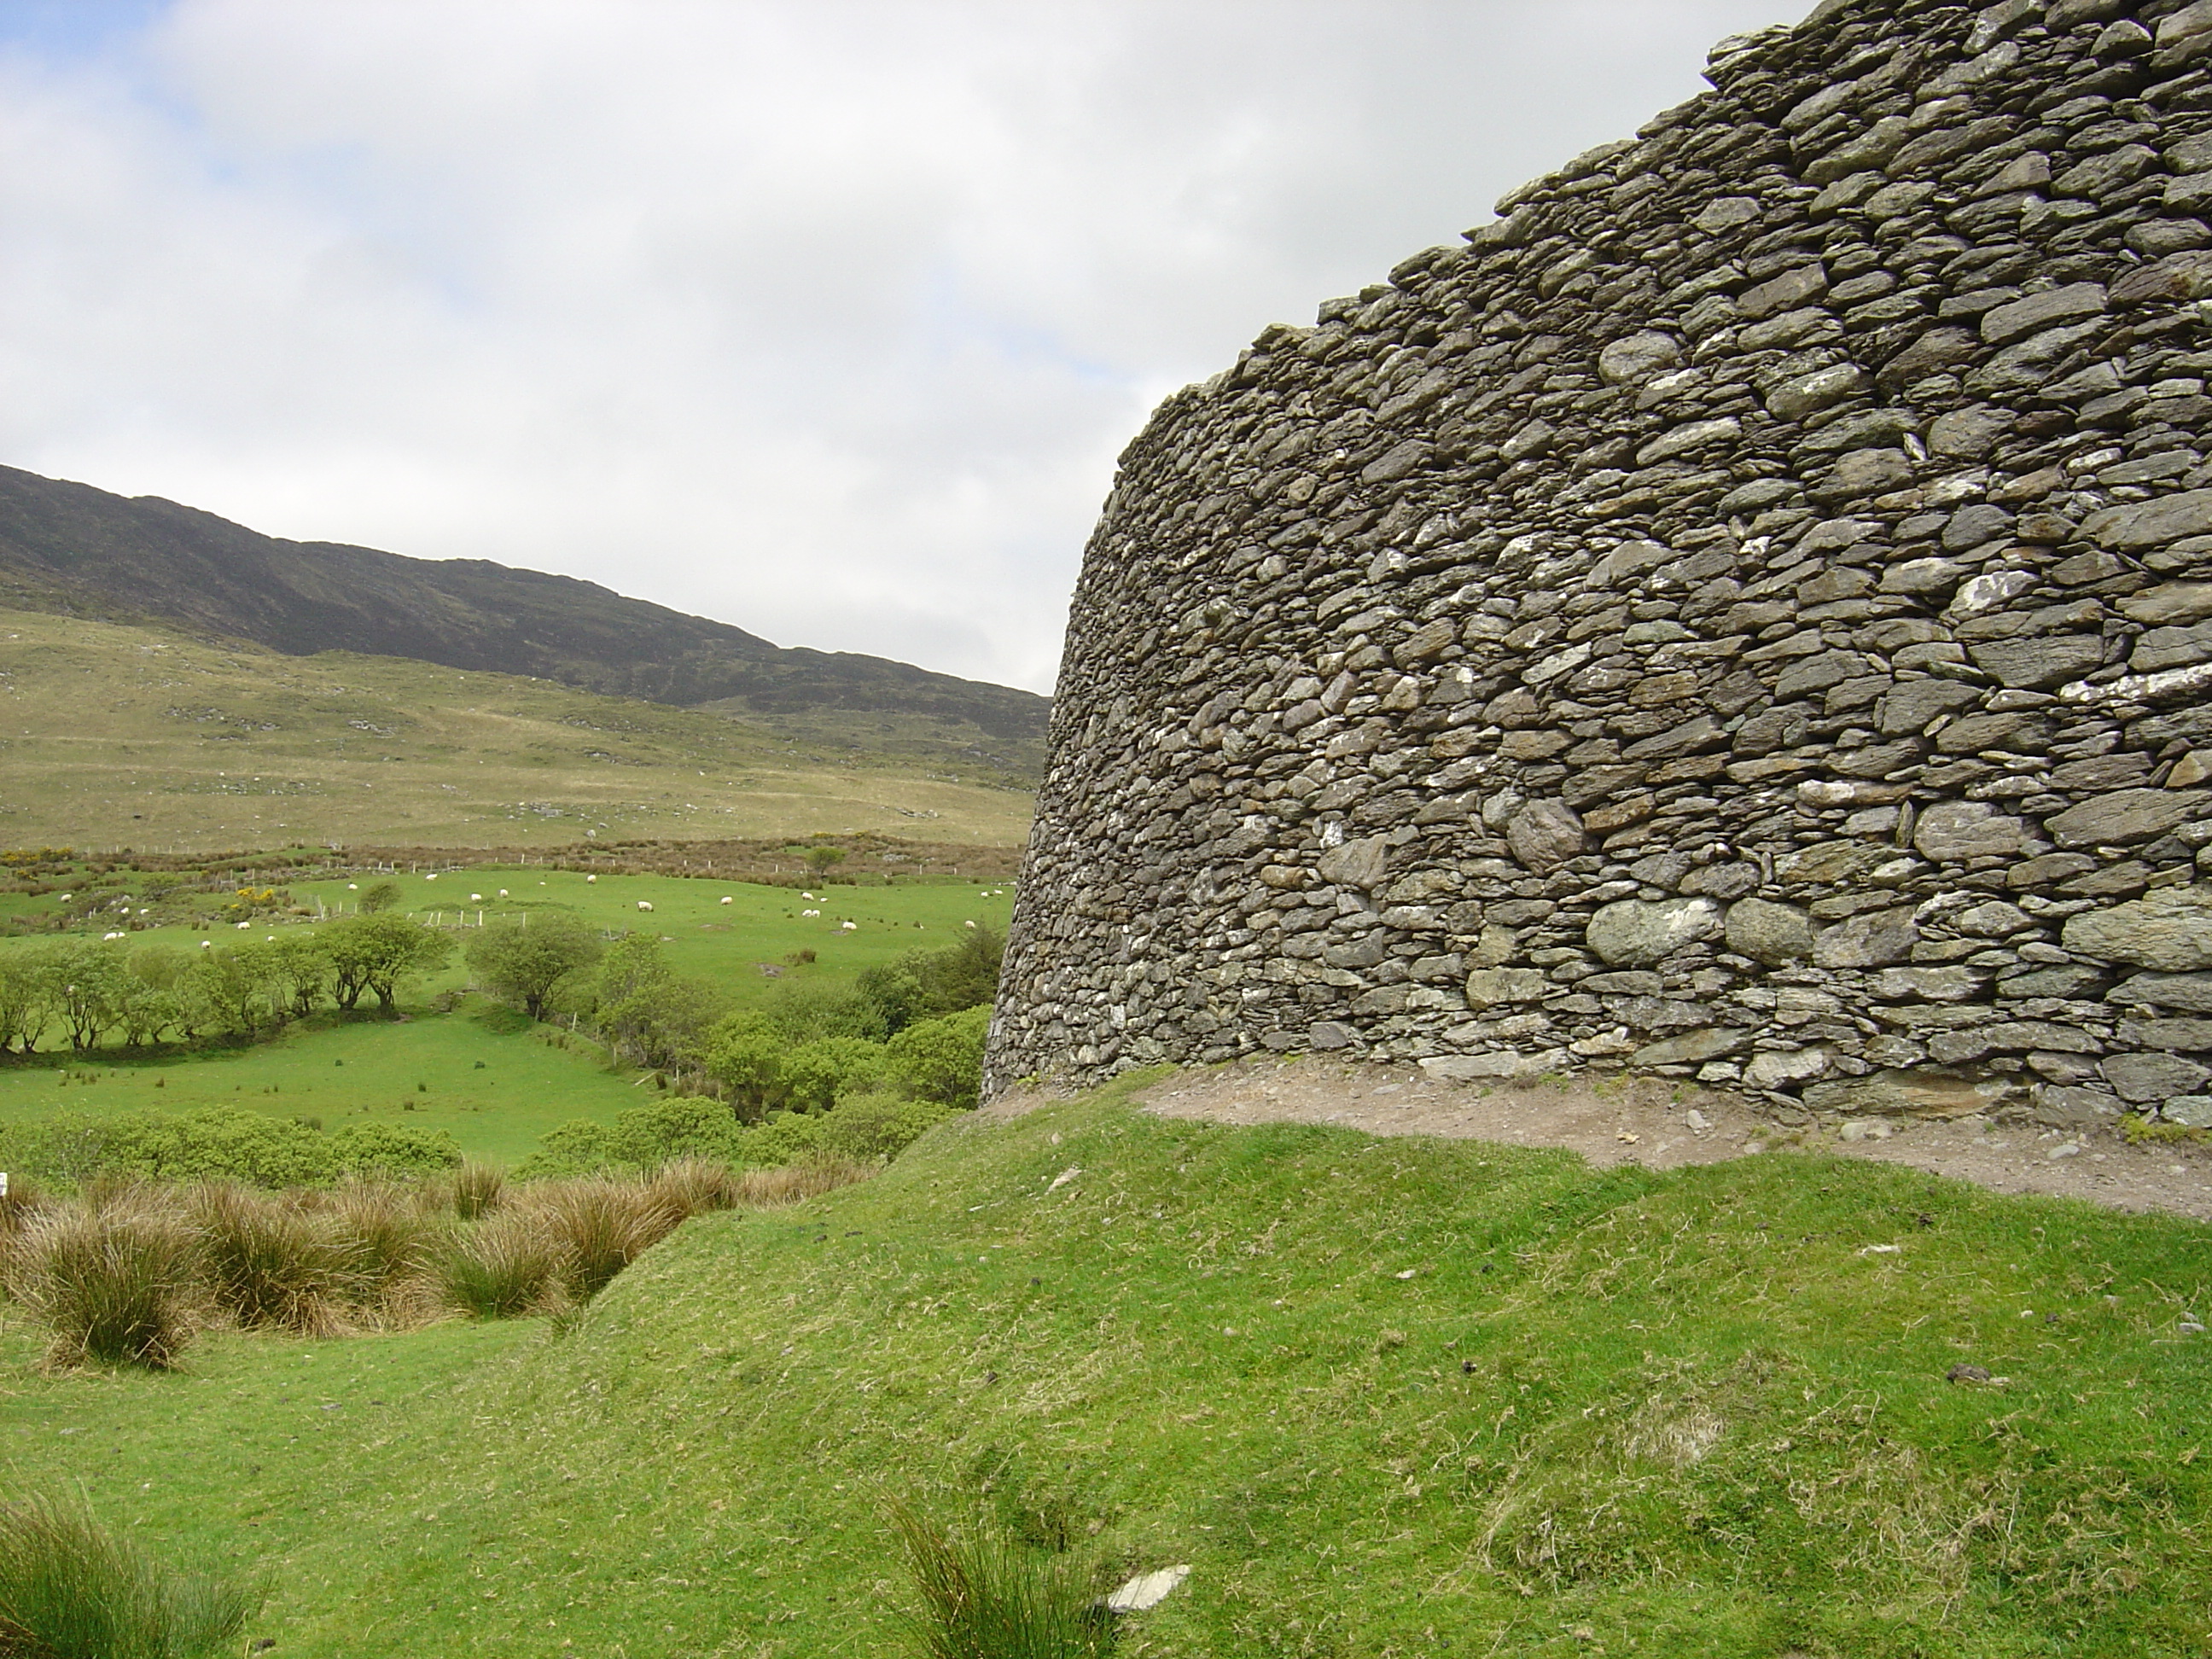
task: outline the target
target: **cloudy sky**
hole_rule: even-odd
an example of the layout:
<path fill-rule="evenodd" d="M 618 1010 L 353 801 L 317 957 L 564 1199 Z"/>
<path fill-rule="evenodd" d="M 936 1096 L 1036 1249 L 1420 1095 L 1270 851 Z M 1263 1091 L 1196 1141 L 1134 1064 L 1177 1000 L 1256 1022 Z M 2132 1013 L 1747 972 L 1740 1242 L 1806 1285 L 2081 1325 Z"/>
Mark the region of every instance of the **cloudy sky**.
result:
<path fill-rule="evenodd" d="M 1689 95 L 1717 38 L 1802 16 L 1811 0 L 0 0 L 0 464 L 202 507 L 271 533 L 561 570 L 793 644 L 866 652 L 1048 691 L 1068 593 L 1115 453 L 1164 393 L 1221 368 L 1263 326 L 1378 279 L 1402 257 L 1485 221 L 1502 192 Z"/>

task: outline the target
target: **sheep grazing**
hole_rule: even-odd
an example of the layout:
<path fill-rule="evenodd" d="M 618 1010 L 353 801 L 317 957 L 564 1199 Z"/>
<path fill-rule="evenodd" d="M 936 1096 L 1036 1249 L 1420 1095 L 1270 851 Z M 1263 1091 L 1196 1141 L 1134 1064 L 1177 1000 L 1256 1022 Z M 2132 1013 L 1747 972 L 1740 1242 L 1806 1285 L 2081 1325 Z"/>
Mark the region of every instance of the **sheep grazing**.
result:
<path fill-rule="evenodd" d="M 722 905 L 727 906 L 734 902 L 732 896 L 723 896 L 718 902 Z"/>
<path fill-rule="evenodd" d="M 598 878 L 595 873 L 586 877 L 587 884 L 595 884 Z"/>
<path fill-rule="evenodd" d="M 637 902 L 637 909 L 641 912 L 652 912 L 654 908 L 653 902 L 641 900 Z"/>
<path fill-rule="evenodd" d="M 802 917 L 810 918 L 817 917 L 822 914 L 818 909 L 809 908 L 801 912 Z"/>

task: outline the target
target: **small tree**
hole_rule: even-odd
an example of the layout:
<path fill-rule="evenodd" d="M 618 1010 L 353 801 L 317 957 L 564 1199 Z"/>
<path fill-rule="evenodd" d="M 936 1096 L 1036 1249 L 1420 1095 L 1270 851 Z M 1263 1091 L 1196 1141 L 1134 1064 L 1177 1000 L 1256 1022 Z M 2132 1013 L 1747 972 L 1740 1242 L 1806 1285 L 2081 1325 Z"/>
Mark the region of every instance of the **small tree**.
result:
<path fill-rule="evenodd" d="M 818 878 L 825 878 L 831 869 L 846 860 L 848 854 L 845 849 L 824 845 L 817 845 L 808 848 L 803 857 L 810 871 Z"/>
<path fill-rule="evenodd" d="M 251 1038 L 267 1020 L 281 1017 L 283 1005 L 278 966 L 273 948 L 262 942 L 219 948 L 204 952 L 188 975 L 185 996 L 210 1024 Z"/>
<path fill-rule="evenodd" d="M 486 988 L 517 1004 L 534 1020 L 542 1018 L 555 988 L 565 976 L 599 960 L 605 947 L 589 927 L 574 915 L 557 911 L 538 913 L 528 927 L 505 921 L 478 930 L 464 951 L 470 968 Z"/>
<path fill-rule="evenodd" d="M 402 896 L 400 888 L 394 882 L 386 881 L 374 884 L 362 892 L 358 902 L 359 910 L 362 915 L 373 915 L 388 910 L 398 902 Z"/>
<path fill-rule="evenodd" d="M 295 1018 L 306 1018 L 330 994 L 336 968 L 324 943 L 313 933 L 295 930 L 280 937 L 271 947 L 282 994 Z"/>
<path fill-rule="evenodd" d="M 27 1054 L 33 1051 L 52 1016 L 57 987 L 52 951 L 42 948 L 0 952 L 0 1054 L 16 1045 Z"/>
<path fill-rule="evenodd" d="M 96 1047 L 106 1032 L 123 1022 L 124 1011 L 132 988 L 123 950 L 104 942 L 86 941 L 63 950 L 52 966 L 54 1005 L 68 1029 L 72 1048 L 82 1051 Z"/>
<path fill-rule="evenodd" d="M 768 1015 L 744 1010 L 725 1018 L 708 1035 L 705 1056 L 708 1070 L 727 1090 L 737 1116 L 744 1121 L 756 1121 L 788 1098 L 782 1081 L 781 1058 L 789 1044 Z"/>
<path fill-rule="evenodd" d="M 340 1009 L 353 1010 L 363 994 L 374 993 L 386 1016 L 396 1012 L 398 982 L 411 975 L 432 971 L 449 959 L 451 941 L 404 915 L 388 913 L 343 918 L 320 928 L 319 940 L 331 966 L 331 992 Z"/>

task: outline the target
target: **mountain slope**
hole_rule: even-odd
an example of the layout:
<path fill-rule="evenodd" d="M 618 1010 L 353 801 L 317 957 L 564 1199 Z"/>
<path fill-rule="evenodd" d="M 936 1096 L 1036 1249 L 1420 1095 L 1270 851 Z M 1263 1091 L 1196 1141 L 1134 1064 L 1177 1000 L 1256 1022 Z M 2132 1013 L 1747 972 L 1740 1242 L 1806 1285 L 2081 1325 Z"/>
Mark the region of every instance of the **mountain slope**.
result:
<path fill-rule="evenodd" d="M 867 831 L 1000 847 L 1020 842 L 1031 802 L 1012 777 L 933 756 L 855 752 L 850 744 L 798 741 L 754 721 L 606 696 L 546 680 L 456 670 L 401 658 L 335 653 L 292 658 L 246 644 L 210 642 L 175 629 L 0 609 L 0 848 L 60 844 L 200 849 L 322 842 L 398 841 L 454 846 L 567 844 L 589 835 L 694 840 Z"/>
<path fill-rule="evenodd" d="M 623 596 L 587 581 L 477 560 L 428 561 L 350 545 L 280 540 L 160 497 L 125 498 L 88 486 L 0 466 L 0 605 L 137 621 L 158 620 L 297 655 L 334 650 L 413 658 L 454 667 L 550 678 L 603 692 L 684 707 L 712 703 L 742 717 L 887 714 L 971 731 L 1002 751 L 993 758 L 1020 766 L 1028 757 L 1004 751 L 1041 748 L 1049 702 L 1028 691 L 965 680 L 870 656 L 780 647 L 737 628 Z"/>

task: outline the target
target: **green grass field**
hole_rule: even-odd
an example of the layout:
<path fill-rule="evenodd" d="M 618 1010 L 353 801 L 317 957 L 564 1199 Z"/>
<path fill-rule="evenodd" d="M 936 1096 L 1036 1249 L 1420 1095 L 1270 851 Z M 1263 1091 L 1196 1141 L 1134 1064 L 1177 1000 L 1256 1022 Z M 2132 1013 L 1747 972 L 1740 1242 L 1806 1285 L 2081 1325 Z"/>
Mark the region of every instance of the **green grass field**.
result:
<path fill-rule="evenodd" d="M 548 681 L 451 669 L 408 659 L 333 653 L 295 658 L 175 631 L 0 610 L 0 763 L 10 786 L 0 799 L 0 847 L 64 844 L 204 850 L 377 840 L 476 847 L 566 844 L 586 834 L 712 839 L 869 831 L 1006 847 L 1024 840 L 1032 802 L 1026 785 L 1042 760 L 1032 744 L 998 756 L 967 751 L 918 719 L 813 716 L 786 732 L 705 712 L 597 695 Z"/>
<path fill-rule="evenodd" d="M 258 1629 L 291 1655 L 844 1656 L 896 1654 L 905 1593 L 884 1507 L 893 1498 L 1076 1551 L 1101 1577 L 1188 1562 L 1188 1583 L 1127 1629 L 1119 1651 L 1133 1656 L 1697 1655 L 1719 1659 L 1957 1659 L 2203 1654 L 2212 1638 L 2208 1339 L 2189 1328 L 2212 1293 L 2212 1232 L 2194 1223 L 1991 1194 L 1905 1170 L 1784 1153 L 1676 1172 L 1594 1171 L 1571 1155 L 1297 1127 L 1231 1128 L 1143 1117 L 1108 1094 L 1006 1121 L 964 1120 L 936 1132 L 874 1180 L 789 1212 L 698 1218 L 631 1269 L 573 1328 L 452 1326 L 349 1342 L 217 1338 L 177 1376 L 40 1376 L 35 1335 L 12 1315 L 0 1337 L 0 1412 L 15 1484 L 75 1485 L 143 1543 L 272 1568 L 279 1588 Z M 1963 1360 L 2002 1380 L 1975 1387 L 1945 1380 Z"/>
<path fill-rule="evenodd" d="M 459 953 L 471 929 L 454 926 L 455 955 L 448 968 L 416 986 L 403 1023 L 322 1017 L 252 1047 L 140 1055 L 116 1047 L 80 1057 L 63 1049 L 0 1064 L 0 1120 L 62 1110 L 89 1114 L 225 1105 L 320 1121 L 328 1130 L 361 1115 L 450 1132 L 471 1156 L 519 1162 L 549 1127 L 576 1117 L 604 1121 L 647 1097 L 633 1070 L 609 1070 L 603 1052 L 583 1037 L 563 1041 L 475 997 L 441 1014 L 428 1006 L 437 993 L 465 988 L 469 975 Z M 756 1006 L 784 984 L 811 980 L 842 983 L 906 951 L 951 945 L 971 921 L 1003 930 L 1011 915 L 1012 889 L 944 884 L 880 888 L 818 886 L 811 903 L 797 890 L 672 878 L 585 875 L 532 867 L 483 866 L 436 875 L 398 876 L 404 908 L 427 922 L 518 916 L 541 907 L 565 907 L 610 933 L 635 929 L 659 937 L 675 970 L 724 986 L 736 1006 Z M 245 930 L 161 927 L 131 935 L 130 942 L 197 949 L 201 942 L 267 937 L 274 925 Z M 357 902 L 364 880 L 303 883 L 290 889 L 296 901 L 331 908 Z M 58 897 L 12 896 L 19 912 L 53 907 Z M 0 951 L 34 949 L 43 936 L 0 939 Z M 817 960 L 800 967 L 787 958 L 808 949 Z"/>

